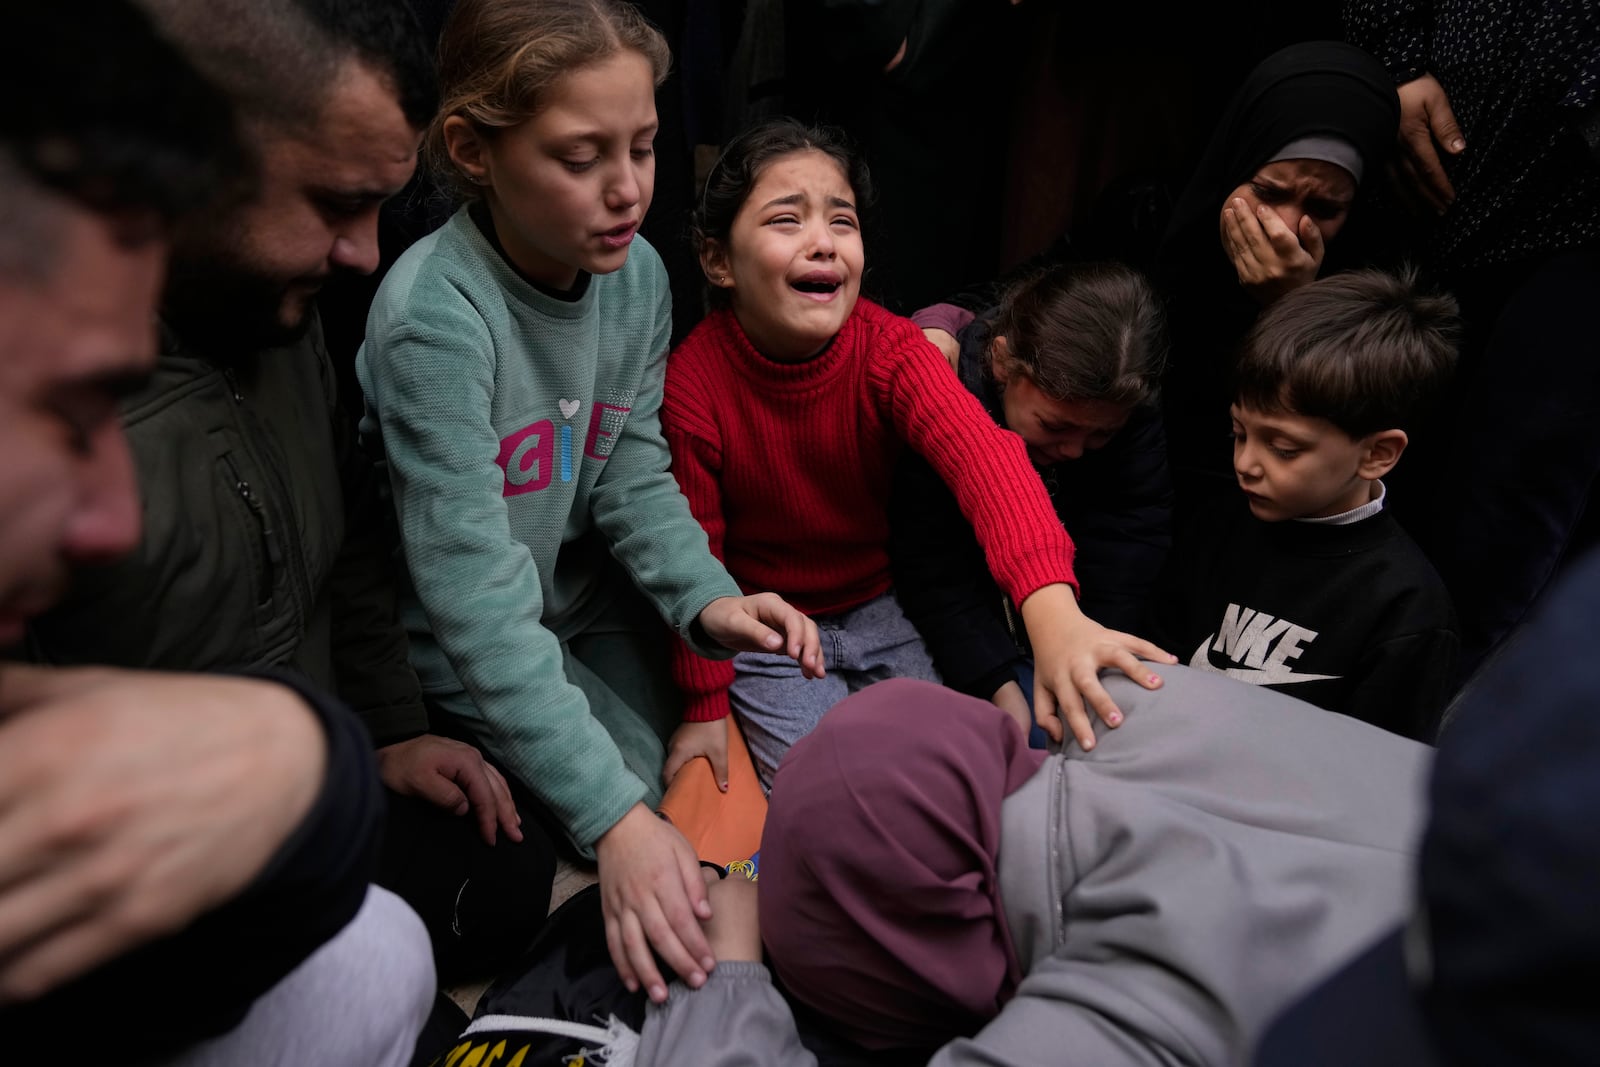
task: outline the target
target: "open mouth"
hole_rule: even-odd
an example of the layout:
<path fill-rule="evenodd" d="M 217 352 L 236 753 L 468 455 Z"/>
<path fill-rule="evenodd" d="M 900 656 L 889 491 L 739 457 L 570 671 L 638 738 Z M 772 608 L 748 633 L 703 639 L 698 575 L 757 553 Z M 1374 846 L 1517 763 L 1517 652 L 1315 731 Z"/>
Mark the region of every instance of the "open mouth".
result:
<path fill-rule="evenodd" d="M 843 280 L 837 275 L 830 272 L 813 272 L 791 282 L 791 287 L 797 291 L 814 299 L 826 300 L 832 297 L 842 288 Z"/>

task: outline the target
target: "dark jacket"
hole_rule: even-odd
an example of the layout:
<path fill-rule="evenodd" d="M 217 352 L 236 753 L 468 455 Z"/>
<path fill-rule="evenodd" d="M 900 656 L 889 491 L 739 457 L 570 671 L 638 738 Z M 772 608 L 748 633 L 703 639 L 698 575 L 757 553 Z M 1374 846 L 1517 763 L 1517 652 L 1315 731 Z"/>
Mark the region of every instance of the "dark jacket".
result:
<path fill-rule="evenodd" d="M 393 583 L 374 471 L 338 408 L 334 374 L 316 322 L 305 338 L 286 348 L 214 358 L 186 348 L 175 333 L 164 327 L 160 360 L 151 382 L 124 402 L 124 415 L 143 500 L 144 535 L 138 550 L 117 563 L 83 572 L 63 602 L 33 625 L 28 645 L 31 656 L 44 661 L 194 671 L 288 667 L 349 703 L 381 745 L 425 733 L 427 720 L 394 603 Z"/>
<path fill-rule="evenodd" d="M 989 700 L 1024 659 L 1020 616 L 995 584 L 976 536 L 948 488 L 922 458 L 908 455 L 897 468 L 890 506 L 892 564 L 896 596 L 908 618 L 916 625 L 946 683 L 960 691 Z M 1083 613 L 1109 627 L 1131 631 L 1139 625 L 1169 547 L 1172 494 L 1161 421 L 1156 411 L 1138 410 L 1104 448 L 1039 471 L 1054 506 L 1075 547 L 1074 570 L 1080 582 Z M 984 316 L 961 330 L 958 375 L 1000 426 L 1005 426 L 1000 392 L 987 368 L 988 319 Z"/>

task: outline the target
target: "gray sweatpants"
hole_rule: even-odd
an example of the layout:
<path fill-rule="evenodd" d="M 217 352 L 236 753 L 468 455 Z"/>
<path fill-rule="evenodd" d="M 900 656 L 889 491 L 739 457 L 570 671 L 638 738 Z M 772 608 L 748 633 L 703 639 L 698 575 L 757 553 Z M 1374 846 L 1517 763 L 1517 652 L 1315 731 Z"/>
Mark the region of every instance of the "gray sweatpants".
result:
<path fill-rule="evenodd" d="M 417 1037 L 432 1008 L 436 987 L 431 947 L 423 922 L 398 896 L 372 885 L 357 915 L 342 930 L 253 1003 L 244 1020 L 231 1031 L 190 1048 L 169 1062 L 172 1067 L 301 1067 L 312 1064 L 338 1064 L 344 1067 L 406 1067 L 414 1053 Z"/>

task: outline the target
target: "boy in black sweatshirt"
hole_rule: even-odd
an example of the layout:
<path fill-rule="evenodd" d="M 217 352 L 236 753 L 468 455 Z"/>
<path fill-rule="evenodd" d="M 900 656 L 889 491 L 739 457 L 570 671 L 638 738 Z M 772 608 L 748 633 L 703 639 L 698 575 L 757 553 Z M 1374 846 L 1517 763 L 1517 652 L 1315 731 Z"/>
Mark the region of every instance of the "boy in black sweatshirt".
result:
<path fill-rule="evenodd" d="M 1421 291 L 1412 277 L 1363 270 L 1330 277 L 1287 294 L 1262 313 L 1238 355 L 1232 411 L 1235 474 L 1243 494 L 1201 511 L 1181 527 L 1160 593 L 1150 637 L 1190 665 L 1268 687 L 1412 738 L 1431 741 L 1452 686 L 1458 640 L 1452 607 L 1440 577 L 1387 510 L 1382 478 L 1396 465 L 1408 443 L 1407 429 L 1454 368 L 1458 324 L 1454 299 Z"/>

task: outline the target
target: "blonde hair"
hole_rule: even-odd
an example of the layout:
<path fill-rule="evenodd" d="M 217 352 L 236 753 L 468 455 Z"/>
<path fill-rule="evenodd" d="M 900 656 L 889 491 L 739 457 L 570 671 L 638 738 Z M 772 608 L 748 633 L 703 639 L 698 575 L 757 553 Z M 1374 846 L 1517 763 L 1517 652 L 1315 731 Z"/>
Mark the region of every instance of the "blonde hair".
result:
<path fill-rule="evenodd" d="M 442 130 L 446 119 L 459 114 L 484 137 L 520 124 L 538 113 L 551 87 L 565 74 L 629 50 L 640 54 L 650 63 L 656 87 L 665 80 L 670 66 L 670 50 L 663 35 L 626 0 L 459 0 L 446 23 L 439 45 L 438 69 L 441 106 L 426 134 L 425 155 L 438 180 L 466 200 L 481 196 L 481 189 L 462 175 L 450 158 Z"/>

